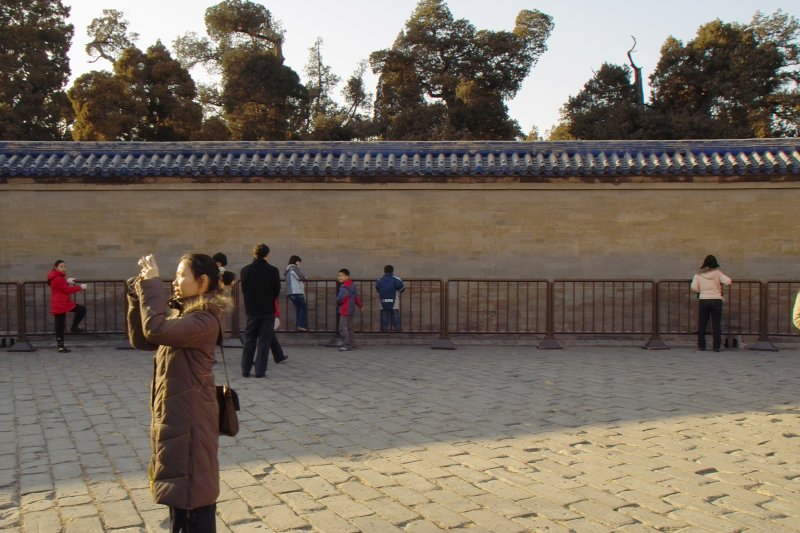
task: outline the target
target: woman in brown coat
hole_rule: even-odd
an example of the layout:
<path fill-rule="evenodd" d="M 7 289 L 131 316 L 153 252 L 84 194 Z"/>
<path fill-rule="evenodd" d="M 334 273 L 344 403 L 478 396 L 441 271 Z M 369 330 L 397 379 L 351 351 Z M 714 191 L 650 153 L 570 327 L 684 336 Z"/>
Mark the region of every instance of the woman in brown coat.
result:
<path fill-rule="evenodd" d="M 217 456 L 219 424 L 213 369 L 217 341 L 221 333 L 221 317 L 230 307 L 230 299 L 220 291 L 218 269 L 212 258 L 201 253 L 181 257 L 173 284 L 174 298 L 169 300 L 154 257 L 149 255 L 139 260 L 141 271 L 138 277 L 129 281 L 128 331 L 131 344 L 136 349 L 157 349 L 151 391 L 151 436 L 152 454 L 148 472 L 151 488 L 156 502 L 169 506 L 171 532 L 215 532 L 215 503 L 219 493 L 219 469 Z"/>

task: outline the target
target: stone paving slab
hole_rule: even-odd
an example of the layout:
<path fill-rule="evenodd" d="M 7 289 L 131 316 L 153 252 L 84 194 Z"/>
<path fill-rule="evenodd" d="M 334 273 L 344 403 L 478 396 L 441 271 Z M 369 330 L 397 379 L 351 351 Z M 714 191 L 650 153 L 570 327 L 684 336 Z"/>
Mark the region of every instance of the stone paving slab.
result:
<path fill-rule="evenodd" d="M 266 381 L 238 377 L 239 350 L 228 349 L 229 370 L 242 404 L 241 431 L 236 438 L 220 437 L 221 489 L 217 517 L 219 532 L 282 531 L 358 532 L 513 531 L 579 532 L 646 531 L 800 531 L 800 348 L 766 353 L 737 350 L 718 353 L 679 348 L 660 352 L 622 346 L 574 347 L 549 352 L 518 346 L 462 346 L 456 351 L 434 351 L 424 347 L 368 347 L 343 353 L 327 347 L 288 345 L 289 363 L 270 366 Z M 0 530 L 15 532 L 167 531 L 167 509 L 152 502 L 145 473 L 149 455 L 147 403 L 153 355 L 85 341 L 66 356 L 44 347 L 32 353 L 0 353 Z"/>

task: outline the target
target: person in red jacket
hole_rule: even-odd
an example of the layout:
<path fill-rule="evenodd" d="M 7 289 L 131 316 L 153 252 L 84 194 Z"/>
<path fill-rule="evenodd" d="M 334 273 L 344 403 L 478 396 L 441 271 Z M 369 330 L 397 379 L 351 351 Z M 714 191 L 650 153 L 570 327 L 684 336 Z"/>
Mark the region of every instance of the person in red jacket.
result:
<path fill-rule="evenodd" d="M 60 259 L 55 261 L 53 269 L 48 274 L 48 282 L 51 292 L 51 312 L 55 319 L 57 351 L 61 353 L 67 353 L 72 351 L 65 347 L 64 340 L 66 324 L 66 313 L 71 312 L 75 313 L 71 329 L 72 333 L 79 333 L 83 331 L 78 327 L 86 314 L 85 307 L 72 301 L 71 295 L 86 289 L 86 284 L 76 284 L 74 278 L 66 278 L 66 263 Z"/>

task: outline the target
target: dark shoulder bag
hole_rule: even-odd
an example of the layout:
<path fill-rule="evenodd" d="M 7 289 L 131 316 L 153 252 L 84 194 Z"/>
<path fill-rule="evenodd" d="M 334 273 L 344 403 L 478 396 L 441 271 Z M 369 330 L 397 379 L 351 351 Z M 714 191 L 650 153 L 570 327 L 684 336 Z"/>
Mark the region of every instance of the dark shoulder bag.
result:
<path fill-rule="evenodd" d="M 223 365 L 225 371 L 226 381 L 226 385 L 216 385 L 216 394 L 219 407 L 219 435 L 234 436 L 239 432 L 239 424 L 237 411 L 241 410 L 237 393 L 230 387 L 222 341 L 222 328 L 220 323 L 220 334 L 218 338 L 218 344 L 222 353 Z"/>

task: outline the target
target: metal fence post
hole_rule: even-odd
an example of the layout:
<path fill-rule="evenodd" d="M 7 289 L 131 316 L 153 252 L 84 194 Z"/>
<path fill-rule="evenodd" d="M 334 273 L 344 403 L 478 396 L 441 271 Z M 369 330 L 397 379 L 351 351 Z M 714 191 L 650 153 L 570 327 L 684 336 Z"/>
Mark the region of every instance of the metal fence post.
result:
<path fill-rule="evenodd" d="M 26 328 L 24 294 L 24 284 L 17 283 L 17 302 L 18 324 L 18 337 L 16 343 L 12 346 L 8 348 L 8 352 L 27 352 L 36 351 L 36 348 L 32 346 L 26 337 Z"/>
<path fill-rule="evenodd" d="M 769 340 L 767 332 L 768 328 L 768 309 L 767 304 L 768 300 L 767 296 L 767 284 L 762 281 L 760 284 L 760 291 L 759 314 L 760 320 L 759 337 L 756 343 L 747 346 L 748 350 L 771 351 L 779 351 Z"/>
<path fill-rule="evenodd" d="M 547 303 L 546 334 L 538 346 L 538 349 L 561 349 L 563 348 L 559 341 L 555 338 L 554 331 L 554 319 L 555 321 L 554 312 L 554 296 L 553 281 L 547 281 Z"/>
<path fill-rule="evenodd" d="M 449 281 L 440 280 L 440 292 L 441 296 L 440 309 L 440 338 L 432 344 L 431 349 L 453 350 L 457 349 L 450 339 L 448 331 L 449 314 L 448 310 L 449 306 L 449 291 L 448 289 Z"/>
<path fill-rule="evenodd" d="M 650 339 L 641 348 L 652 350 L 665 349 L 671 349 L 660 337 L 660 317 L 659 286 L 660 282 L 654 280 L 653 284 L 652 305 L 652 329 L 653 331 Z"/>

